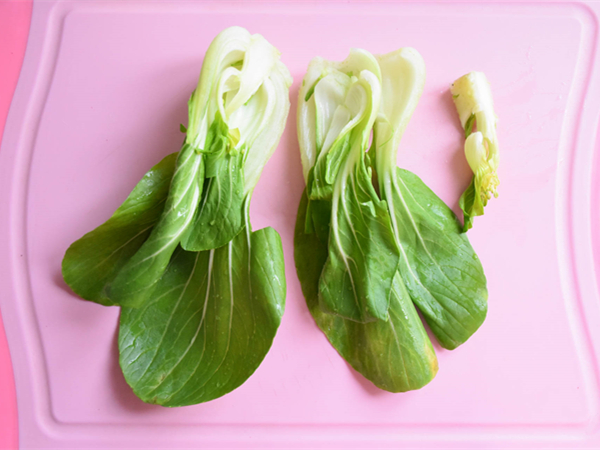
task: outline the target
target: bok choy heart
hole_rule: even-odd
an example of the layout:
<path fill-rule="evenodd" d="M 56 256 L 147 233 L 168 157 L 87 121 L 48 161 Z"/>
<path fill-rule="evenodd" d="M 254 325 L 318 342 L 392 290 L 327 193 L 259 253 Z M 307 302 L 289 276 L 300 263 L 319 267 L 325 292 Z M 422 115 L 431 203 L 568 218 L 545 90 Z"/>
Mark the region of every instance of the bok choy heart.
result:
<path fill-rule="evenodd" d="M 250 35 L 244 28 L 232 27 L 219 34 L 207 51 L 198 85 L 189 102 L 189 124 L 184 144 L 179 152 L 169 155 L 147 173 L 109 220 L 71 245 L 63 260 L 63 277 L 72 289 L 83 298 L 105 305 L 122 306 L 119 336 L 120 363 L 126 380 L 142 400 L 167 406 L 180 406 L 203 402 L 222 396 L 239 386 L 256 370 L 270 347 L 283 314 L 285 299 L 285 276 L 281 241 L 276 231 L 268 228 L 253 232 L 249 220 L 249 202 L 261 171 L 275 149 L 283 130 L 289 109 L 288 94 L 291 78 L 276 49 L 259 35 Z"/>
<path fill-rule="evenodd" d="M 499 164 L 499 150 L 496 129 L 497 118 L 493 108 L 493 100 L 489 83 L 483 72 L 471 72 L 461 77 L 453 83 L 451 90 L 456 108 L 462 125 L 465 131 L 465 155 L 468 163 L 474 175 L 471 183 L 461 197 L 459 203 L 464 215 L 464 225 L 463 230 L 465 232 L 473 226 L 474 217 L 482 215 L 489 199 L 498 196 L 497 188 L 499 184 L 499 179 L 496 172 Z"/>
<path fill-rule="evenodd" d="M 345 62 L 333 63 L 317 58 L 311 62 L 299 95 L 298 131 L 304 174 L 307 186 L 299 207 L 295 235 L 295 259 L 297 271 L 310 312 L 335 348 L 352 366 L 379 387 L 395 392 L 417 389 L 431 381 L 437 372 L 437 358 L 417 312 L 416 306 L 442 346 L 451 349 L 465 342 L 483 322 L 487 309 L 486 281 L 481 264 L 452 211 L 414 174 L 396 167 L 396 149 L 423 90 L 425 70 L 421 56 L 413 49 L 407 48 L 376 57 L 363 50 L 353 50 Z M 359 100 L 363 105 L 349 108 L 351 89 L 368 72 L 371 89 Z M 371 122 L 358 122 L 363 128 L 353 125 L 355 111 L 369 110 L 377 102 L 379 107 Z M 358 160 L 352 173 L 345 169 Z M 349 133 L 347 129 L 359 129 L 360 133 Z M 354 294 L 345 296 L 343 287 Z M 372 143 L 366 152 L 371 131 Z M 338 254 L 350 256 L 344 261 Z M 339 186 L 351 188 L 344 191 Z"/>

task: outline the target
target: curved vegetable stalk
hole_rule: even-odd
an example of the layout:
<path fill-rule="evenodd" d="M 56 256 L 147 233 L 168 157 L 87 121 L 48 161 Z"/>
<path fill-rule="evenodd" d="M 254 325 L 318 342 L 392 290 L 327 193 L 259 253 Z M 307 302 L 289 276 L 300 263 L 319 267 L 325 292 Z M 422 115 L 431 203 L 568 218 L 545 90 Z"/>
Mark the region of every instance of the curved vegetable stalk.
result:
<path fill-rule="evenodd" d="M 382 77 L 383 93 L 380 112 L 374 127 L 376 139 L 376 151 L 374 157 L 381 192 L 389 198 L 393 198 L 390 194 L 396 178 L 396 153 L 403 134 L 423 92 L 425 81 L 425 64 L 420 54 L 414 48 L 403 48 L 384 55 L 378 55 L 377 59 L 381 69 Z M 398 226 L 394 218 L 394 202 L 389 204 L 395 231 L 397 235 Z"/>
<path fill-rule="evenodd" d="M 425 66 L 422 58 L 415 49 L 405 48 L 385 55 L 378 57 L 384 86 L 380 114 L 375 125 L 375 157 L 380 193 L 389 206 L 395 238 L 401 252 L 399 272 L 412 299 L 416 303 L 434 334 L 443 347 L 452 349 L 465 342 L 483 323 L 487 310 L 487 296 L 486 281 L 481 264 L 465 235 L 461 234 L 455 214 L 415 174 L 395 167 L 396 151 L 407 124 L 415 109 L 425 83 Z"/>
<path fill-rule="evenodd" d="M 394 242 L 389 216 L 385 203 L 380 200 L 371 182 L 371 170 L 366 162 L 366 150 L 374 121 L 378 113 L 381 94 L 380 71 L 374 56 L 363 50 L 353 50 L 348 58 L 339 64 L 317 59 L 312 61 L 299 96 L 299 132 L 304 163 L 313 165 L 308 169 L 307 195 L 309 200 L 307 219 L 307 229 L 329 229 L 320 233 L 328 235 L 329 255 L 320 278 L 319 301 L 322 309 L 357 322 L 370 322 L 376 320 L 387 320 L 392 281 L 398 265 L 398 249 Z"/>
<path fill-rule="evenodd" d="M 494 112 L 492 95 L 488 80 L 482 72 L 472 72 L 456 80 L 450 89 L 463 127 L 465 131 L 465 155 L 468 163 L 474 175 L 470 185 L 460 198 L 459 204 L 464 214 L 464 222 L 463 233 L 473 226 L 474 216 L 484 215 L 484 208 L 491 197 L 498 197 L 497 188 L 499 184 L 497 173 L 499 154 L 496 126 L 497 118 Z"/>

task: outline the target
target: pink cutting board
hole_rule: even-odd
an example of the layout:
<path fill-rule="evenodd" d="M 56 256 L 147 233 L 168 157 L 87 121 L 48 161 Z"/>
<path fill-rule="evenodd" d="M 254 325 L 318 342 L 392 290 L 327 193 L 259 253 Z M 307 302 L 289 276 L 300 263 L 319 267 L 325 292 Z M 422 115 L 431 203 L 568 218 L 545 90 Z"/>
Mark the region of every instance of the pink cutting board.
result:
<path fill-rule="evenodd" d="M 40 2 L 35 3 L 27 52 L 0 151 L 0 301 L 15 371 L 21 448 L 509 448 L 598 448 L 600 444 L 600 374 L 598 367 L 600 336 L 600 141 L 597 136 L 600 108 L 598 25 L 599 3 L 489 3 L 235 2 Z M 293 265 L 293 230 L 296 208 L 303 186 L 295 128 L 295 97 L 310 58 L 344 59 L 350 47 L 362 47 L 379 54 L 404 46 L 413 46 L 422 53 L 428 68 L 426 88 L 399 149 L 398 164 L 419 174 L 456 212 L 458 197 L 470 180 L 462 151 L 463 137 L 448 89 L 452 80 L 471 70 L 485 71 L 493 86 L 501 141 L 500 198 L 493 200 L 468 236 L 483 262 L 489 286 L 489 315 L 484 325 L 465 345 L 454 351 L 437 350 L 440 370 L 435 380 L 420 391 L 394 395 L 375 388 L 339 358 L 308 314 Z M 78 300 L 61 281 L 60 261 L 68 244 L 107 219 L 149 167 L 180 146 L 179 123 L 186 123 L 186 100 L 196 83 L 205 50 L 220 29 L 236 24 L 263 35 L 279 49 L 293 76 L 292 109 L 285 134 L 256 188 L 251 209 L 253 227 L 274 226 L 283 238 L 288 287 L 286 312 L 272 349 L 257 372 L 238 390 L 210 403 L 172 410 L 144 404 L 131 393 L 118 368 L 116 338 L 118 310 Z"/>

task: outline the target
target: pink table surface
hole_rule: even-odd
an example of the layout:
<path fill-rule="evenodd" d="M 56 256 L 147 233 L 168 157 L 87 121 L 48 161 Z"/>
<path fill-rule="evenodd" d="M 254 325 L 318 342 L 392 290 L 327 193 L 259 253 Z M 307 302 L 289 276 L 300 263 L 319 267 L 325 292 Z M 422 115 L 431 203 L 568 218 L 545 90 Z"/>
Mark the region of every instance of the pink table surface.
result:
<path fill-rule="evenodd" d="M 0 1 L 0 139 L 1 143 L 5 123 L 13 93 L 17 82 L 24 55 L 29 28 L 32 6 L 31 0 L 17 1 Z M 0 449 L 13 449 L 18 447 L 17 407 L 12 367 L 4 331 L 3 323 L 0 316 Z"/>
<path fill-rule="evenodd" d="M 0 142 L 1 142 L 10 103 L 16 85 L 23 60 L 31 16 L 31 0 L 23 1 L 0 1 L 0 69 L 0 122 Z M 12 367 L 1 315 L 0 316 L 0 449 L 18 448 L 17 409 L 17 405 Z"/>
<path fill-rule="evenodd" d="M 0 69 L 0 121 L 0 143 L 4 130 L 4 126 L 21 67 L 23 60 L 31 16 L 32 1 L 28 0 L 14 1 L 0 1 Z M 0 450 L 18 448 L 17 405 L 12 367 L 1 314 L 0 317 Z"/>

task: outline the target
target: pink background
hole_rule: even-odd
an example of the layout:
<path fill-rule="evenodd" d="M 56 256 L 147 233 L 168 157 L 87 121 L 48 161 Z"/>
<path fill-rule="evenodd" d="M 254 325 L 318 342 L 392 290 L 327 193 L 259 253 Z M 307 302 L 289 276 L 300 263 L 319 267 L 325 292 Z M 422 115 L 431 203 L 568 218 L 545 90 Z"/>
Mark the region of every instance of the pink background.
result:
<path fill-rule="evenodd" d="M 0 69 L 0 121 L 0 142 L 4 130 L 4 126 L 13 94 L 18 78 L 25 50 L 29 28 L 32 5 L 32 1 L 10 1 L 2 0 L 0 4 Z M 12 367 L 2 321 L 0 319 L 0 449 L 13 449 L 18 447 L 17 409 Z"/>
<path fill-rule="evenodd" d="M 14 220 L 0 222 L 0 240 L 10 249 L 0 253 L 0 282 L 16 287 L 1 299 L 17 382 L 22 446 L 26 448 L 151 447 L 433 447 L 476 448 L 598 447 L 600 436 L 598 348 L 600 341 L 600 305 L 593 261 L 600 253 L 591 243 L 591 192 L 598 192 L 600 178 L 592 172 L 600 98 L 593 63 L 598 60 L 598 10 L 581 4 L 483 3 L 254 2 L 67 2 L 57 5 L 41 1 L 35 4 L 28 50 L 0 156 L 0 211 L 12 211 Z M 483 70 L 490 78 L 496 103 L 501 144 L 500 197 L 493 200 L 468 235 L 485 268 L 490 295 L 488 319 L 472 339 L 452 353 L 436 347 L 441 371 L 423 390 L 397 395 L 376 389 L 338 356 L 308 314 L 294 269 L 292 239 L 297 201 L 303 188 L 295 127 L 296 98 L 300 81 L 312 56 L 342 60 L 353 45 L 381 54 L 401 46 L 415 46 L 424 57 L 428 76 L 423 95 L 398 151 L 399 165 L 417 173 L 452 208 L 471 177 L 462 152 L 463 137 L 447 87 L 455 78 L 471 70 Z M 287 128 L 255 191 L 250 212 L 255 230 L 270 224 L 282 234 L 288 290 L 285 316 L 272 348 L 257 372 L 239 390 L 206 404 L 171 410 L 141 403 L 126 385 L 117 363 L 115 338 L 118 310 L 81 301 L 68 290 L 60 275 L 60 261 L 68 244 L 108 218 L 150 165 L 180 145 L 179 123 L 186 123 L 186 100 L 195 85 L 206 46 L 218 31 L 235 23 L 262 34 L 279 48 L 295 82 L 291 89 L 292 108 Z"/>

